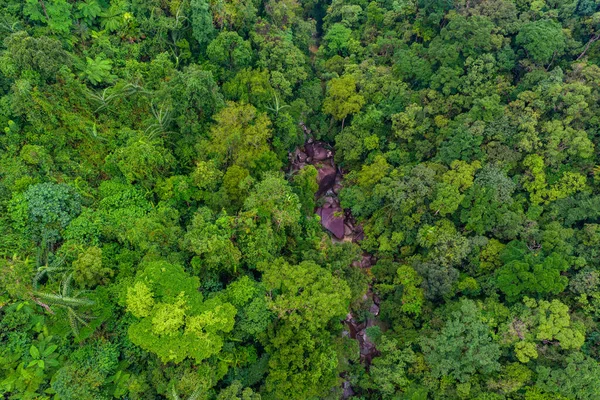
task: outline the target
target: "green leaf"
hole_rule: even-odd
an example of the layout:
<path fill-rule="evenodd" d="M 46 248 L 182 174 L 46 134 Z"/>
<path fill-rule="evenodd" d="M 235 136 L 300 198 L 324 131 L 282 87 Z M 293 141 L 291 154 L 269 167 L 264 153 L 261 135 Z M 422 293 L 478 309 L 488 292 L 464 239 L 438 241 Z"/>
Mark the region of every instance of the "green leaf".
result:
<path fill-rule="evenodd" d="M 95 85 L 103 82 L 107 82 L 109 83 L 114 79 L 114 75 L 111 74 L 112 65 L 112 61 L 103 58 L 103 56 L 96 56 L 94 60 L 89 57 L 86 57 L 86 64 L 80 74 L 80 76 Z"/>
<path fill-rule="evenodd" d="M 55 359 L 49 359 L 45 361 L 47 365 L 51 367 L 55 367 L 59 365 L 60 363 Z"/>
<path fill-rule="evenodd" d="M 47 349 L 43 351 L 43 356 L 46 357 L 53 353 L 57 348 L 59 346 L 55 345 L 50 345 Z"/>
<path fill-rule="evenodd" d="M 23 13 L 27 16 L 33 21 L 44 21 L 45 17 L 37 0 L 26 0 L 23 6 Z"/>
<path fill-rule="evenodd" d="M 30 355 L 35 359 L 39 359 L 40 357 L 40 353 L 38 348 L 34 345 L 33 344 L 30 348 Z"/>
<path fill-rule="evenodd" d="M 83 17 L 89 20 L 91 20 L 100 15 L 102 10 L 99 4 L 94 0 L 83 2 L 78 4 L 77 7 Z"/>

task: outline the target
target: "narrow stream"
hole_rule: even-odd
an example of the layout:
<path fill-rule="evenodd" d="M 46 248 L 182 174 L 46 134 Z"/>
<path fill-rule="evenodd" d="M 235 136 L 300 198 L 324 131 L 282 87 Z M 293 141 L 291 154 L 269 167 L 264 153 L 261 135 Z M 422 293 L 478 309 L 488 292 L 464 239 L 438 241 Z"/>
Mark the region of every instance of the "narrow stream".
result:
<path fill-rule="evenodd" d="M 334 150 L 327 143 L 313 140 L 309 138 L 302 148 L 297 148 L 290 156 L 290 164 L 291 172 L 297 171 L 308 165 L 313 165 L 317 170 L 318 189 L 316 196 L 318 206 L 315 211 L 321 218 L 321 226 L 330 233 L 332 242 L 358 242 L 364 239 L 364 233 L 362 227 L 353 217 L 350 210 L 342 210 L 338 195 L 343 186 L 343 171 L 334 163 Z M 369 311 L 372 317 L 360 322 L 355 318 L 350 309 L 346 318 L 342 323 L 346 326 L 343 334 L 358 341 L 360 352 L 360 362 L 368 367 L 373 358 L 379 354 L 374 343 L 370 341 L 366 333 L 367 328 L 375 325 L 377 316 L 379 312 L 379 299 L 373 294 L 371 284 L 363 297 L 363 301 L 372 303 Z M 364 252 L 361 260 L 353 263 L 355 268 L 369 269 L 375 262 L 374 256 Z M 344 381 L 342 385 L 344 399 L 351 397 L 354 393 L 348 381 Z"/>

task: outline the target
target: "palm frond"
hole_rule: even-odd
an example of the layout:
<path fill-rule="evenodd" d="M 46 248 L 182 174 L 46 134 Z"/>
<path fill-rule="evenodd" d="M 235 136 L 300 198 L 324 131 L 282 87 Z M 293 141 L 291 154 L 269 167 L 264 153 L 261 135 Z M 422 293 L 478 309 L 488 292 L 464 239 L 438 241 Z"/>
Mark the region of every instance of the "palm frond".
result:
<path fill-rule="evenodd" d="M 198 387 L 190 396 L 188 399 L 189 400 L 197 400 L 199 399 L 201 394 L 202 394 L 202 387 Z"/>
<path fill-rule="evenodd" d="M 151 103 L 151 111 L 156 121 L 156 122 L 147 127 L 144 133 L 151 138 L 160 133 L 166 134 L 172 132 L 168 129 L 172 120 L 171 116 L 172 112 L 171 110 L 163 106 L 157 108 L 154 103 Z"/>
<path fill-rule="evenodd" d="M 176 388 L 175 390 L 175 385 L 172 385 L 171 396 L 172 400 L 181 400 L 177 393 Z"/>
<path fill-rule="evenodd" d="M 95 302 L 91 300 L 82 298 L 78 298 L 46 293 L 38 291 L 33 291 L 34 295 L 44 300 L 52 305 L 55 305 L 69 307 L 76 307 L 91 306 L 95 304 Z"/>
<path fill-rule="evenodd" d="M 68 311 L 69 323 L 72 331 L 75 337 L 79 336 L 79 328 L 77 322 L 76 315 L 69 307 Z"/>

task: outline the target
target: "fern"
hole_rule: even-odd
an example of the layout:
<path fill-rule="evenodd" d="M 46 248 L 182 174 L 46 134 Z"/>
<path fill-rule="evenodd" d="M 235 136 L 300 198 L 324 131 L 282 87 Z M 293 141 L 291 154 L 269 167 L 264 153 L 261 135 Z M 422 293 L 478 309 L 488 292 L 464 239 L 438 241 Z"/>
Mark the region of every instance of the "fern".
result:
<path fill-rule="evenodd" d="M 116 77 L 111 74 L 112 66 L 112 61 L 104 58 L 100 56 L 97 56 L 93 59 L 86 56 L 86 62 L 82 69 L 80 73 L 80 77 L 87 80 L 94 85 L 102 83 L 109 83 L 113 81 Z"/>

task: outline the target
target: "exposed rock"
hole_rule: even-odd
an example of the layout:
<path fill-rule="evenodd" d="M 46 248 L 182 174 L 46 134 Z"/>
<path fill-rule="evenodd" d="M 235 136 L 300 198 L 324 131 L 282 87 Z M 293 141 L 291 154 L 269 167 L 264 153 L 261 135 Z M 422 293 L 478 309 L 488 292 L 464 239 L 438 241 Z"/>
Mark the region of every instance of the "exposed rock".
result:
<path fill-rule="evenodd" d="M 303 121 L 301 121 L 300 120 L 299 125 L 302 129 L 306 140 L 308 141 L 306 142 L 312 142 L 312 139 L 309 137 L 312 135 L 312 131 L 307 127 Z"/>
<path fill-rule="evenodd" d="M 333 157 L 333 153 L 331 150 L 327 149 L 325 144 L 321 142 L 313 142 L 311 143 L 307 143 L 305 146 L 306 153 L 312 160 L 314 162 L 324 161 L 325 160 Z"/>
<path fill-rule="evenodd" d="M 314 154 L 314 141 L 311 139 L 309 139 L 305 144 L 304 148 L 307 155 L 312 159 L 312 158 Z"/>
<path fill-rule="evenodd" d="M 299 149 L 296 149 L 293 153 L 289 153 L 289 158 L 291 165 L 291 170 L 294 171 L 298 171 L 305 167 L 307 164 L 307 155 Z"/>
<path fill-rule="evenodd" d="M 361 363 L 362 362 L 369 365 L 374 357 L 379 354 L 373 342 L 371 342 L 366 333 L 366 327 L 375 325 L 375 321 L 371 320 L 366 322 L 358 323 L 350 312 L 344 322 L 348 328 L 350 338 L 357 340 L 359 345 Z"/>
<path fill-rule="evenodd" d="M 366 333 L 364 330 L 360 332 L 358 336 L 359 340 L 363 343 L 360 350 L 361 356 L 367 356 L 371 354 L 375 349 L 375 345 L 371 342 Z"/>
<path fill-rule="evenodd" d="M 313 158 L 316 161 L 323 161 L 333 156 L 333 153 L 329 150 L 326 149 L 322 147 L 316 147 L 315 150 Z"/>
<path fill-rule="evenodd" d="M 376 295 L 378 294 L 373 294 L 372 299 L 373 297 L 373 302 L 378 305 L 380 304 L 380 300 L 379 296 Z"/>
<path fill-rule="evenodd" d="M 368 318 L 366 324 L 366 328 L 372 327 L 377 325 L 376 323 L 377 321 L 373 318 Z"/>
<path fill-rule="evenodd" d="M 344 322 L 345 322 L 348 327 L 349 333 L 350 331 L 350 336 L 352 339 L 356 339 L 359 329 L 356 321 L 351 313 L 348 313 L 348 314 Z"/>
<path fill-rule="evenodd" d="M 373 263 L 372 256 L 365 254 L 364 253 L 360 261 L 354 261 L 353 266 L 365 269 L 371 267 Z"/>
<path fill-rule="evenodd" d="M 357 225 L 359 226 L 355 226 L 355 233 L 354 237 L 353 242 L 359 242 L 363 240 L 364 238 L 364 233 L 363 229 L 361 225 Z"/>
<path fill-rule="evenodd" d="M 339 243 L 349 241 L 358 242 L 364 239 L 364 229 L 355 219 L 350 210 L 342 210 L 338 196 L 343 187 L 343 171 L 336 167 L 333 158 L 334 153 L 327 144 L 309 138 L 306 142 L 303 151 L 297 149 L 290 157 L 295 171 L 299 165 L 314 165 L 317 169 L 317 177 L 318 189 L 316 196 L 321 206 L 314 211 L 321 217 L 321 225 L 332 234 L 331 240 L 335 243 Z M 380 314 L 379 298 L 369 289 L 362 298 L 372 317 L 359 323 L 350 312 L 344 322 L 346 328 L 341 335 L 357 340 L 360 351 L 360 361 L 366 365 L 370 365 L 373 358 L 379 354 L 374 343 L 367 336 L 366 329 L 379 323 L 376 317 Z M 366 252 L 361 259 L 352 264 L 355 268 L 367 269 L 371 267 L 376 260 Z M 342 399 L 348 399 L 355 395 L 349 382 L 344 380 L 342 384 Z M 302 122 L 300 125 L 307 136 L 311 137 L 311 132 Z"/>
<path fill-rule="evenodd" d="M 321 217 L 321 222 L 322 226 L 333 234 L 336 238 L 341 239 L 344 237 L 344 219 L 342 209 L 338 207 L 332 207 L 328 208 L 320 208 L 320 213 L 318 212 Z"/>
<path fill-rule="evenodd" d="M 300 162 L 306 162 L 308 157 L 306 154 L 298 149 L 297 148 L 296 155 L 296 159 Z"/>
<path fill-rule="evenodd" d="M 355 393 L 354 392 L 351 386 L 350 382 L 346 381 L 345 380 L 342 384 L 343 393 L 342 394 L 342 398 L 344 399 L 348 399 L 354 396 Z"/>
<path fill-rule="evenodd" d="M 353 235 L 353 228 L 346 223 L 345 225 L 344 223 L 344 236 L 349 236 Z"/>
<path fill-rule="evenodd" d="M 317 194 L 318 197 L 325 193 L 331 188 L 332 188 L 335 181 L 336 176 L 337 172 L 335 167 L 331 165 L 325 164 L 319 167 L 317 176 L 317 180 L 319 187 Z"/>
<path fill-rule="evenodd" d="M 376 304 L 374 304 L 376 303 L 372 304 L 369 310 L 374 316 L 376 316 L 378 315 L 380 311 L 380 307 Z"/>
<path fill-rule="evenodd" d="M 333 208 L 331 207 L 339 208 L 340 206 L 339 201 L 336 197 L 330 196 L 325 196 L 327 197 L 323 197 L 323 208 Z"/>
<path fill-rule="evenodd" d="M 352 264 L 354 267 L 366 269 L 371 267 L 373 264 L 373 260 L 371 256 L 367 254 L 363 254 L 361 260 L 353 262 L 353 264 Z"/>

